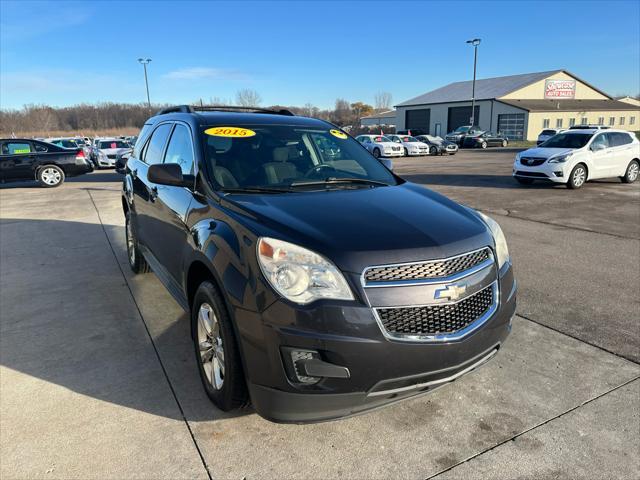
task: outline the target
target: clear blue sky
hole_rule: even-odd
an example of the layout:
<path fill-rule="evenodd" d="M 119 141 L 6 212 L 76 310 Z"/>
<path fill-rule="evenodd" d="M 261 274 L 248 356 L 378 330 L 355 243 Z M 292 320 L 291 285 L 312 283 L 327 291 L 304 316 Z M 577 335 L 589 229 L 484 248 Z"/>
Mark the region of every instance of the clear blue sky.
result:
<path fill-rule="evenodd" d="M 337 97 L 372 103 L 377 91 L 390 91 L 396 103 L 454 81 L 471 79 L 473 52 L 464 40 L 480 36 L 478 78 L 565 68 L 612 95 L 640 93 L 640 1 L 603 2 L 448 2 L 365 2 L 283 3 L 271 2 L 231 3 L 160 1 L 134 2 L 40 2 L 0 0 L 0 106 L 6 109 L 36 102 L 59 106 L 87 102 L 140 102 L 145 100 L 143 72 L 136 59 L 142 56 L 153 58 L 148 71 L 152 102 L 185 103 L 201 98 L 234 99 L 236 90 L 247 87 L 259 91 L 265 105 L 274 104 L 332 106 Z"/>

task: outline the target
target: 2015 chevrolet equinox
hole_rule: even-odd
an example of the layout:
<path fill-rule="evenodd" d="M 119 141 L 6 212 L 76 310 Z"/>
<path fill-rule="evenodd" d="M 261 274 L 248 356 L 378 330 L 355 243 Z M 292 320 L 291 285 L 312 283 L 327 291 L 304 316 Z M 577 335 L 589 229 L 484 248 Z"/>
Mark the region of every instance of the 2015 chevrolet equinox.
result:
<path fill-rule="evenodd" d="M 301 422 L 325 420 L 346 416 L 432 390 L 480 366 L 495 354 L 508 335 L 516 303 L 516 285 L 505 239 L 498 223 L 484 215 L 398 177 L 344 132 L 324 121 L 295 116 L 286 111 L 240 111 L 182 106 L 166 109 L 147 121 L 125 169 L 122 200 L 126 221 L 127 252 L 132 270 L 138 274 L 152 269 L 180 305 L 191 314 L 191 329 L 200 376 L 209 398 L 225 412 L 251 402 L 260 415 L 276 422 Z"/>

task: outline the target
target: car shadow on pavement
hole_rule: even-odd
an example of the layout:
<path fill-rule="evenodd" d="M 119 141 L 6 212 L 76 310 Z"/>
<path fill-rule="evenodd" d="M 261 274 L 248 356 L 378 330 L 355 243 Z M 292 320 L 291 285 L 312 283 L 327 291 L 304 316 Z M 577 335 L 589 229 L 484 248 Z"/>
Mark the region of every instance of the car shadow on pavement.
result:
<path fill-rule="evenodd" d="M 252 408 L 232 415 L 214 407 L 205 394 L 200 382 L 187 314 L 178 307 L 152 273 L 123 279 L 124 266 L 115 259 L 101 224 L 52 220 L 0 219 L 0 302 L 2 306 L 0 318 L 0 366 L 46 382 L 21 381 L 18 393 L 42 397 L 42 405 L 49 404 L 49 392 L 57 392 L 50 384 L 59 386 L 81 395 L 159 416 L 180 420 L 211 421 L 253 414 Z M 123 229 L 119 225 L 106 228 Z"/>

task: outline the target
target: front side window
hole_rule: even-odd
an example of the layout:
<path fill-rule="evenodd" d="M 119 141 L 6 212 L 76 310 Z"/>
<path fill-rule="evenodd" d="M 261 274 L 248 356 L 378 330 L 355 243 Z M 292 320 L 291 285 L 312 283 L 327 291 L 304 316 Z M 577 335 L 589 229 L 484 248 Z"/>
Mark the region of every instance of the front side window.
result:
<path fill-rule="evenodd" d="M 359 146 L 356 140 L 350 137 L 337 134 L 328 127 L 302 127 L 283 125 L 233 125 L 252 132 L 251 136 L 237 137 L 224 137 L 216 135 L 213 126 L 204 128 L 205 155 L 218 188 L 270 189 L 289 191 L 310 188 L 318 188 L 317 184 L 323 184 L 322 188 L 353 188 L 370 187 L 378 182 L 389 185 L 396 185 L 396 179 L 385 167 L 368 152 Z M 379 141 L 390 141 L 385 137 L 374 137 Z M 206 134 L 207 130 L 213 130 L 213 134 Z M 341 184 L 339 179 L 349 179 Z"/>
<path fill-rule="evenodd" d="M 584 147 L 589 141 L 592 138 L 593 134 L 579 133 L 559 133 L 540 145 L 540 147 L 547 148 L 571 148 L 576 149 Z"/>
<path fill-rule="evenodd" d="M 598 149 L 596 148 L 602 146 L 602 148 L 607 148 L 612 145 L 611 144 L 607 134 L 600 134 L 595 137 L 592 143 L 590 148 L 594 150 Z"/>
<path fill-rule="evenodd" d="M 185 125 L 177 124 L 172 134 L 166 151 L 164 163 L 175 163 L 180 165 L 183 175 L 188 175 L 193 173 L 193 167 L 194 161 L 192 144 L 190 131 Z"/>
<path fill-rule="evenodd" d="M 156 128 L 151 137 L 143 154 L 143 161 L 150 165 L 162 163 L 163 158 L 162 156 L 167 139 L 171 130 L 171 124 L 165 123 Z"/>
<path fill-rule="evenodd" d="M 31 144 L 23 142 L 5 142 L 2 147 L 2 154 L 7 155 L 13 155 L 28 154 L 32 152 Z"/>
<path fill-rule="evenodd" d="M 57 139 L 50 142 L 56 145 L 65 148 L 78 148 L 78 146 L 75 140 L 67 139 Z"/>

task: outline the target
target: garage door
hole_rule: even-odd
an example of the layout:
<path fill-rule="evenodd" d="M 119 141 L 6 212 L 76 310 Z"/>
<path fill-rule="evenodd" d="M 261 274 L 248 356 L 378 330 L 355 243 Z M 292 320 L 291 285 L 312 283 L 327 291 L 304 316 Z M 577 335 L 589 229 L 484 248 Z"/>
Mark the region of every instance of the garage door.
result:
<path fill-rule="evenodd" d="M 415 110 L 407 110 L 405 114 L 405 129 L 410 130 L 413 135 L 429 134 L 430 113 L 430 109 L 417 109 Z"/>
<path fill-rule="evenodd" d="M 450 107 L 448 110 L 448 115 L 447 132 L 451 132 L 460 126 L 469 125 L 471 114 L 471 106 L 466 106 L 462 107 Z M 474 116 L 476 125 L 478 123 L 479 115 L 479 111 L 480 107 L 476 105 L 474 109 L 476 114 Z"/>
<path fill-rule="evenodd" d="M 524 140 L 524 113 L 520 113 L 516 114 L 498 114 L 498 124 L 497 131 L 505 136 L 510 140 Z"/>

